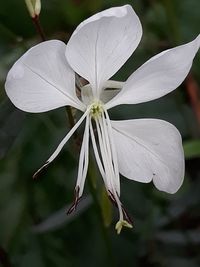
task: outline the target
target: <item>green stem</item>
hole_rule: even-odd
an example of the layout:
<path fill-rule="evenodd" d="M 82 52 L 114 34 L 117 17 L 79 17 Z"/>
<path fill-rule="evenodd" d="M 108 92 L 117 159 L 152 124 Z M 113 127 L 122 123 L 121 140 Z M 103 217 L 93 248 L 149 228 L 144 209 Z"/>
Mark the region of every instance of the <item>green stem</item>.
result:
<path fill-rule="evenodd" d="M 96 175 L 94 169 L 95 169 L 94 165 L 94 161 L 93 158 L 90 157 L 90 162 L 88 170 L 88 177 L 87 182 L 88 180 L 89 189 L 91 193 L 98 218 L 99 223 L 101 231 L 105 246 L 108 260 L 109 266 L 115 266 L 114 261 L 114 259 L 111 247 L 110 239 L 108 233 L 108 231 L 104 223 L 104 220 L 102 211 L 100 203 L 98 198 L 97 191 L 95 186 L 93 177 Z"/>

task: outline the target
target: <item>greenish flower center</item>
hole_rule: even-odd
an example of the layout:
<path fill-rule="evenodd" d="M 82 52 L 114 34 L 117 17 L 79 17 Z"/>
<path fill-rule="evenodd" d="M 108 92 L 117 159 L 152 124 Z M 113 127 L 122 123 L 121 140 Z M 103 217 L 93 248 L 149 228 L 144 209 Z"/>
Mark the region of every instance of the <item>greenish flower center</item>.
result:
<path fill-rule="evenodd" d="M 101 116 L 104 111 L 103 105 L 102 102 L 98 101 L 94 102 L 91 106 L 90 110 L 90 114 L 92 118 L 96 119 L 100 117 L 101 117 Z"/>

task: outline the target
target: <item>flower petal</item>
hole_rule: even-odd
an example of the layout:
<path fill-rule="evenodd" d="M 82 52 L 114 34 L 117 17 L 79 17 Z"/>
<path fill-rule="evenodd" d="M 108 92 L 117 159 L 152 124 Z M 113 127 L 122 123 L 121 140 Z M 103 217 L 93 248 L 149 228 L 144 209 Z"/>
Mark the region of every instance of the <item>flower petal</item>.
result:
<path fill-rule="evenodd" d="M 181 137 L 177 129 L 171 124 L 165 121 L 152 119 L 137 119 L 139 120 L 112 121 L 112 126 L 114 130 L 114 140 L 116 144 L 119 163 L 119 170 L 122 175 L 130 179 L 147 183 L 153 180 L 153 182 L 158 189 L 170 193 L 175 193 L 180 187 L 183 181 L 184 175 L 184 157 Z"/>
<path fill-rule="evenodd" d="M 78 99 L 75 92 L 75 74 L 68 64 L 65 55 L 65 50 L 66 46 L 63 42 L 55 40 L 43 42 L 27 51 L 12 67 L 8 74 L 5 86 L 7 95 L 16 107 L 25 111 L 32 112 L 43 112 L 63 106 L 70 105 L 83 110 L 84 106 Z"/>
<path fill-rule="evenodd" d="M 144 64 L 129 77 L 120 93 L 108 103 L 105 107 L 110 108 L 120 104 L 135 104 L 152 100 L 163 96 L 167 94 L 178 87 L 182 83 L 189 71 L 192 65 L 193 59 L 199 48 L 200 44 L 200 35 L 194 40 L 184 45 L 179 46 L 165 51 L 153 57 Z"/>
<path fill-rule="evenodd" d="M 117 81 L 111 80 L 109 80 L 105 82 L 103 89 L 100 96 L 100 100 L 104 103 L 106 103 L 112 99 L 112 98 L 116 96 L 123 87 L 124 86 L 124 82 Z"/>
<path fill-rule="evenodd" d="M 115 74 L 131 55 L 140 41 L 142 34 L 142 28 L 139 19 L 130 5 L 126 5 L 124 6 L 111 8 L 96 14 L 80 24 L 74 32 L 67 45 L 66 52 L 66 56 L 69 63 L 76 73 L 88 80 L 92 86 L 94 95 L 98 97 L 105 81 Z"/>

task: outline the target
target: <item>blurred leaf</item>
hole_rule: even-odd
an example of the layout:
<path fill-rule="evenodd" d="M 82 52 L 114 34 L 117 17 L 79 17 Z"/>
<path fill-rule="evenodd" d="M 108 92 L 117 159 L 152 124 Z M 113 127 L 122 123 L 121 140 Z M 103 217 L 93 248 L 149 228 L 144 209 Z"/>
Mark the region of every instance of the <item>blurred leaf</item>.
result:
<path fill-rule="evenodd" d="M 194 259 L 181 258 L 175 257 L 177 258 L 171 258 L 171 257 L 167 259 L 167 266 L 174 267 L 180 266 L 183 267 L 199 267 L 199 264 L 197 262 L 196 263 Z"/>
<path fill-rule="evenodd" d="M 196 244 L 200 244 L 200 233 L 198 229 L 197 230 L 193 230 L 181 231 L 177 230 L 165 231 L 158 232 L 156 235 L 156 238 L 160 241 L 164 243 L 171 244 L 181 245 Z"/>
<path fill-rule="evenodd" d="M 17 35 L 26 36 L 30 36 L 34 31 L 34 29 L 31 24 L 32 24 L 31 20 L 28 13 L 26 9 L 25 2 L 23 1 L 13 0 L 11 1 L 1 1 L 0 18 L 0 23 L 11 32 Z"/>
<path fill-rule="evenodd" d="M 194 158 L 196 157 L 200 157 L 200 140 L 188 140 L 190 141 L 185 141 L 183 145 L 185 156 L 186 159 Z"/>
<path fill-rule="evenodd" d="M 196 0 L 189 0 L 191 1 L 186 0 L 182 0 L 181 5 L 180 4 L 179 0 L 176 0 L 179 11 L 177 15 L 179 19 L 180 28 L 183 34 L 183 37 L 187 36 L 191 39 L 195 37 L 199 32 L 200 17 L 199 15 L 200 5 L 200 1 Z"/>
<path fill-rule="evenodd" d="M 166 38 L 166 34 L 168 33 L 169 29 L 169 27 L 165 10 L 161 2 L 160 4 L 159 1 L 154 1 L 153 5 L 152 3 L 152 8 L 148 9 L 147 15 L 146 17 L 147 23 L 147 27 L 152 34 L 153 32 L 157 39 L 158 38 Z M 148 32 L 147 33 L 148 35 Z"/>
<path fill-rule="evenodd" d="M 172 222 L 185 213 L 187 213 L 187 211 L 192 209 L 192 207 L 198 205 L 198 204 L 200 201 L 200 193 L 199 195 L 200 187 L 200 180 L 199 180 L 194 184 L 192 184 L 186 192 L 179 197 L 177 197 L 173 200 L 171 202 L 166 211 L 165 216 L 161 216 L 158 218 L 157 219 L 156 224 L 158 228 L 160 228 L 170 224 Z"/>
<path fill-rule="evenodd" d="M 11 146 L 18 134 L 21 129 L 25 115 L 26 114 L 14 108 L 11 105 L 8 101 L 5 101 L 4 103 L 0 105 L 0 126 L 1 124 L 0 133 L 0 159 L 4 157 L 6 153 Z"/>
<path fill-rule="evenodd" d="M 92 202 L 92 199 L 89 197 L 87 197 L 83 199 L 82 200 L 78 205 L 76 210 L 72 213 L 68 215 L 67 216 L 66 212 L 70 207 L 71 205 L 62 208 L 51 215 L 46 219 L 37 225 L 33 226 L 32 228 L 33 232 L 38 233 L 42 233 L 56 230 L 71 222 L 77 218 L 84 212 L 88 209 Z"/>
<path fill-rule="evenodd" d="M 25 199 L 23 195 L 12 194 L 12 198 L 6 203 L 5 204 L 0 213 L 0 222 L 1 228 L 2 229 L 3 226 L 4 231 L 0 230 L 0 239 L 4 241 L 2 242 L 7 245 L 11 240 L 16 233 L 17 235 L 17 229 L 20 224 L 22 217 L 25 205 Z"/>
<path fill-rule="evenodd" d="M 34 251 L 33 249 L 31 250 L 30 250 L 24 253 L 21 257 L 19 264 L 21 264 L 18 266 L 22 267 L 26 267 L 28 266 L 31 267 L 36 267 L 34 266 L 41 267 L 45 267 L 45 265 L 42 260 L 41 253 L 38 251 Z"/>

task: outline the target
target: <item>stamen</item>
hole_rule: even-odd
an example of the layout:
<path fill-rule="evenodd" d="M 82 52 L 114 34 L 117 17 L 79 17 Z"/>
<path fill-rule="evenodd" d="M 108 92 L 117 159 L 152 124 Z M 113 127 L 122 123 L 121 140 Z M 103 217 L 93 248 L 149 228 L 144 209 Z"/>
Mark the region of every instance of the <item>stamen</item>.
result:
<path fill-rule="evenodd" d="M 112 167 L 112 163 L 108 156 L 108 153 L 105 141 L 105 139 L 102 132 L 102 127 L 99 120 L 95 119 L 97 130 L 99 144 L 101 155 L 102 161 L 104 166 L 105 174 L 105 178 L 104 182 L 107 189 L 112 188 L 111 181 L 113 176 Z"/>
<path fill-rule="evenodd" d="M 40 174 L 48 167 L 49 163 L 48 160 L 42 167 L 35 172 L 32 178 L 35 180 L 36 179 L 37 179 Z"/>
<path fill-rule="evenodd" d="M 54 152 L 42 167 L 37 171 L 35 173 L 33 176 L 34 179 L 38 177 L 38 176 L 44 169 L 48 167 L 48 166 L 58 155 L 62 149 L 63 147 L 73 134 L 83 121 L 90 111 L 90 108 L 88 108 L 79 120 L 74 126 L 63 139 L 58 146 Z"/>
<path fill-rule="evenodd" d="M 79 187 L 79 197 L 82 195 L 85 181 L 87 173 L 88 167 L 89 157 L 89 116 L 87 116 L 86 121 L 85 129 L 82 143 L 80 155 L 79 160 L 78 176 L 77 180 L 76 187 Z"/>
<path fill-rule="evenodd" d="M 109 175 L 110 187 L 108 188 L 112 188 L 112 191 L 117 191 L 119 194 L 120 192 L 119 186 L 120 188 L 119 181 L 119 173 L 116 169 L 114 165 L 113 157 L 112 146 L 111 148 L 110 138 L 107 125 L 106 125 L 104 116 L 102 116 L 101 120 L 100 118 L 100 123 L 102 131 L 104 143 L 107 154 L 107 162 L 108 166 L 110 169 L 111 174 Z"/>
<path fill-rule="evenodd" d="M 114 167 L 115 177 L 114 181 L 117 189 L 118 194 L 120 195 L 120 183 L 119 170 L 118 163 L 117 154 L 114 142 L 112 141 L 114 140 L 113 136 L 113 132 L 112 127 L 111 125 L 109 116 L 107 110 L 105 110 L 106 120 L 106 122 L 104 117 L 103 116 L 103 120 L 105 127 L 108 129 L 108 136 L 110 143 L 112 155 L 112 159 Z M 106 123 L 107 123 L 107 127 L 106 127 Z"/>
<path fill-rule="evenodd" d="M 125 218 L 128 223 L 132 225 L 133 223 L 133 221 L 125 209 L 123 205 L 122 206 L 122 211 Z"/>
<path fill-rule="evenodd" d="M 105 185 L 108 192 L 108 195 L 113 204 L 118 208 L 119 214 L 119 220 L 116 225 L 116 229 L 119 234 L 123 226 L 131 228 L 132 224 L 131 220 L 124 208 L 119 198 L 120 191 L 119 172 L 117 155 L 113 139 L 113 135 L 112 128 L 108 114 L 105 109 L 101 110 L 102 106 L 99 106 L 99 103 L 93 103 L 91 106 L 90 116 L 95 120 L 96 127 L 99 146 L 99 150 L 97 147 L 96 140 L 95 138 L 92 124 L 90 119 L 90 130 L 93 147 L 98 166 L 104 180 Z M 101 156 L 98 154 L 100 149 Z"/>
<path fill-rule="evenodd" d="M 107 128 L 104 122 L 104 116 L 101 117 L 103 118 L 99 118 L 100 129 L 102 133 L 104 145 L 106 150 L 107 151 L 110 162 L 112 163 L 112 157 L 110 144 L 108 135 Z"/>
<path fill-rule="evenodd" d="M 111 195 L 114 200 L 115 206 L 118 208 L 119 212 L 119 216 L 120 218 L 118 219 L 123 220 L 123 215 L 124 215 L 121 202 L 116 192 L 117 191 L 110 192 L 112 191 L 109 191 Z"/>
<path fill-rule="evenodd" d="M 77 206 L 81 199 L 81 197 L 79 197 L 79 193 L 80 189 L 79 187 L 76 187 L 74 193 L 75 191 L 74 196 L 74 202 L 73 203 L 66 213 L 67 213 L 67 215 L 71 214 L 72 212 L 76 210 Z"/>
<path fill-rule="evenodd" d="M 95 138 L 93 129 L 91 119 L 90 120 L 90 131 L 92 143 L 95 156 L 97 164 L 99 168 L 99 170 L 105 182 L 105 172 L 101 161 L 97 147 L 96 141 Z"/>
<path fill-rule="evenodd" d="M 120 213 L 120 218 L 115 228 L 116 228 L 118 234 L 120 234 L 121 230 L 123 226 L 130 228 L 134 227 L 132 226 L 133 224 L 131 219 L 129 215 L 128 214 L 120 201 L 118 195 L 116 198 L 116 194 L 113 194 L 109 189 L 109 198 L 114 205 L 116 207 L 117 207 Z M 125 221 L 124 219 L 123 217 L 125 217 Z"/>
<path fill-rule="evenodd" d="M 109 192 L 108 196 L 111 201 L 116 208 L 117 206 L 117 204 L 115 200 L 114 196 L 110 190 L 107 191 Z"/>

